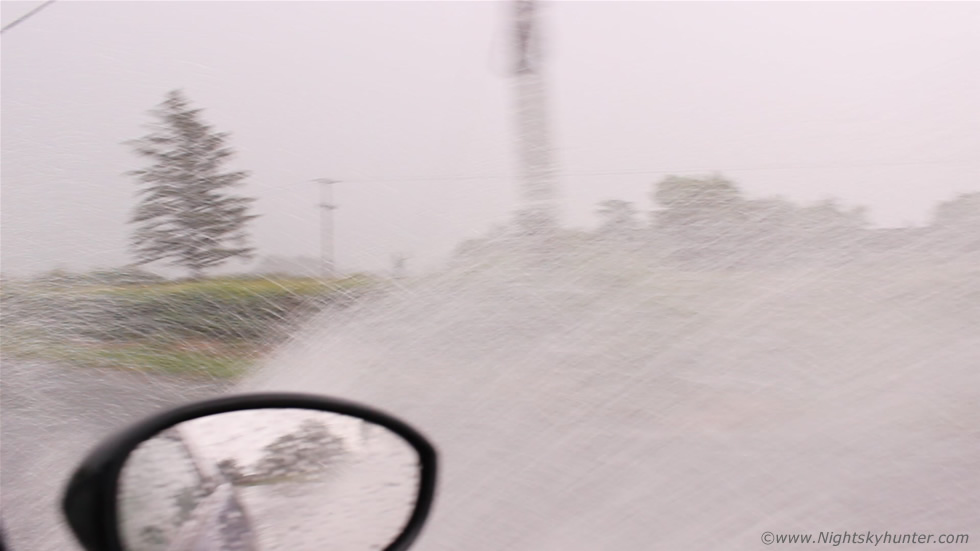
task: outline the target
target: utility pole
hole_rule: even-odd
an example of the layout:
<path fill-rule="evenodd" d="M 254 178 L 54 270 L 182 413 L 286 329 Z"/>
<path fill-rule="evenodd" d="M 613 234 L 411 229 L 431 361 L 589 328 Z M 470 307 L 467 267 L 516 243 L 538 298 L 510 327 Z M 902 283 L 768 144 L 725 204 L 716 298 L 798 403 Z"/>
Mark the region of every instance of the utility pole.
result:
<path fill-rule="evenodd" d="M 407 275 L 407 260 L 409 259 L 408 255 L 401 253 L 396 253 L 391 256 L 391 275 L 393 279 L 399 280 L 404 279 Z"/>
<path fill-rule="evenodd" d="M 534 0 L 513 0 L 513 11 L 515 64 L 513 70 L 515 79 L 517 138 L 521 177 L 521 191 L 523 206 L 518 215 L 518 224 L 524 234 L 546 234 L 558 228 L 557 196 L 557 178 L 547 121 L 547 99 L 540 52 L 541 34 L 538 18 L 538 2 Z"/>
<path fill-rule="evenodd" d="M 321 210 L 320 215 L 320 272 L 321 278 L 325 280 L 335 276 L 336 268 L 334 249 L 334 227 L 333 212 L 337 207 L 333 203 L 333 191 L 332 186 L 340 181 L 327 178 L 320 178 L 313 181 L 321 186 L 318 206 Z"/>

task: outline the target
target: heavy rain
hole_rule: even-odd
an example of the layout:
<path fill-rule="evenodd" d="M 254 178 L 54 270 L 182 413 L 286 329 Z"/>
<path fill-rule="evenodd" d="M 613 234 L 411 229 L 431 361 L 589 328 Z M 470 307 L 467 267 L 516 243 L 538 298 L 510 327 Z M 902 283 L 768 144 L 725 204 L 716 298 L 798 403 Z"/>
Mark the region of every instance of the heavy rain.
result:
<path fill-rule="evenodd" d="M 156 410 L 210 396 L 269 390 L 316 393 L 370 404 L 407 420 L 437 445 L 443 469 L 433 513 L 415 550 L 747 549 L 855 545 L 971 549 L 980 539 L 980 200 L 980 3 L 500 2 L 3 2 L 2 402 L 0 492 L 3 536 L 13 551 L 78 548 L 60 513 L 61 492 L 74 466 L 98 440 Z M 267 504 L 249 511 L 319 549 L 331 544 L 316 506 L 284 508 Z M 333 429 L 323 437 L 353 451 L 360 436 Z"/>

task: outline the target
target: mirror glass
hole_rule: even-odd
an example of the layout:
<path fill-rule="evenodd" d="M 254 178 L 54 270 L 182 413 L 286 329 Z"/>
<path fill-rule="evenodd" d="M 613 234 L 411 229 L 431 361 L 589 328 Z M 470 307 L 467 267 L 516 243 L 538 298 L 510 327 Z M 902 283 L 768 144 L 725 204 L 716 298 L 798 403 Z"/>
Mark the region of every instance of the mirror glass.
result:
<path fill-rule="evenodd" d="M 229 412 L 200 418 L 176 425 L 143 442 L 128 458 L 121 473 L 117 506 L 122 544 L 129 551 L 243 551 L 344 549 L 349 551 L 383 549 L 401 533 L 417 503 L 421 467 L 416 450 L 399 436 L 385 428 L 360 419 L 333 413 L 300 409 L 259 409 Z"/>

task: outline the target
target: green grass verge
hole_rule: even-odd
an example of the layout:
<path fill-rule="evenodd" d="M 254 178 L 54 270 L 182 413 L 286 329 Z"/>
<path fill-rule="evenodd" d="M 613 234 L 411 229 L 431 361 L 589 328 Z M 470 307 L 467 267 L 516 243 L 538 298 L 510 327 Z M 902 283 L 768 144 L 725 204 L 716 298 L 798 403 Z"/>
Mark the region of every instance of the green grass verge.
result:
<path fill-rule="evenodd" d="M 375 282 L 372 278 L 361 274 L 344 278 L 326 281 L 315 278 L 251 278 L 229 277 L 199 280 L 188 280 L 139 285 L 101 286 L 78 288 L 72 292 L 90 294 L 106 294 L 123 297 L 156 298 L 182 296 L 199 296 L 211 299 L 228 299 L 244 297 L 288 295 L 311 296 L 321 296 L 347 292 L 363 288 Z"/>
<path fill-rule="evenodd" d="M 191 376 L 225 380 L 234 380 L 246 374 L 261 355 L 261 351 L 249 343 L 244 343 L 233 349 L 226 344 L 195 350 L 182 349 L 187 343 L 142 342 L 136 341 L 121 343 L 80 342 L 75 343 L 46 338 L 24 339 L 22 335 L 12 336 L 9 331 L 4 331 L 4 337 L 0 346 L 3 355 L 12 358 L 33 359 L 80 367 L 112 368 L 168 375 Z"/>
<path fill-rule="evenodd" d="M 134 345 L 116 349 L 91 349 L 72 354 L 70 361 L 81 365 L 133 369 L 153 373 L 189 376 L 205 376 L 217 379 L 236 379 L 245 374 L 254 363 L 255 357 L 241 356 L 241 357 L 193 351 L 178 351 L 150 345 Z"/>
<path fill-rule="evenodd" d="M 54 288 L 36 284 L 4 289 L 1 351 L 8 357 L 36 358 L 71 365 L 119 368 L 182 376 L 206 376 L 218 379 L 234 379 L 246 373 L 263 351 L 281 341 L 295 324 L 325 307 L 343 307 L 376 287 L 377 281 L 365 276 L 356 276 L 327 282 L 311 278 L 220 278 L 204 280 L 106 286 L 82 285 Z"/>

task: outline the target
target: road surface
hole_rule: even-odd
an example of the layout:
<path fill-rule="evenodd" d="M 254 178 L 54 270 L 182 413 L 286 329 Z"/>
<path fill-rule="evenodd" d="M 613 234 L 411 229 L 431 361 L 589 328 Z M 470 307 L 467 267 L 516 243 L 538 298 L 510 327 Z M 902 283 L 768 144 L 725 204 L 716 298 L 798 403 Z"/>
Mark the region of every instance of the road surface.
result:
<path fill-rule="evenodd" d="M 4 531 L 12 551 L 32 550 L 37 551 L 79 549 L 61 518 L 60 503 L 62 489 L 76 464 L 99 439 L 141 417 L 168 406 L 221 393 L 222 387 L 216 383 L 158 377 L 116 370 L 72 368 L 42 362 L 5 359 L 2 363 L 0 402 L 0 491 Z"/>

